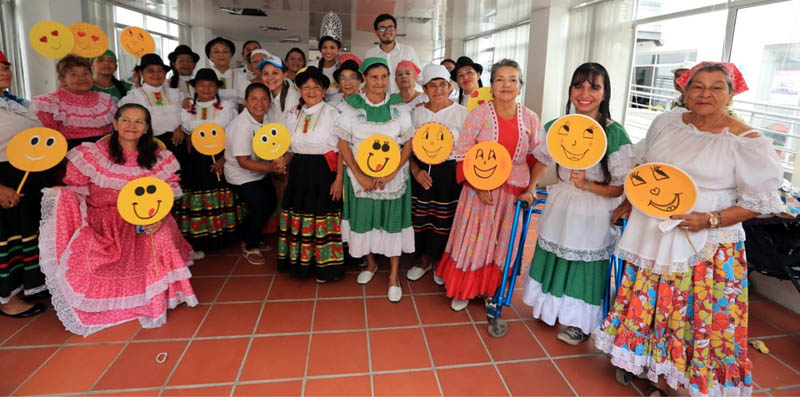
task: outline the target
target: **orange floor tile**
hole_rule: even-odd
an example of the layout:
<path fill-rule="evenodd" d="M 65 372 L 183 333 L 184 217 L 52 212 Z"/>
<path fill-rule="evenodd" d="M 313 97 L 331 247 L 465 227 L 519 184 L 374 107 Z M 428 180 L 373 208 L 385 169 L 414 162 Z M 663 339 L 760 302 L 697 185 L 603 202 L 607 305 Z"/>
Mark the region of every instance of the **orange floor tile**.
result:
<path fill-rule="evenodd" d="M 429 273 L 418 282 L 401 281 L 405 297 L 395 305 L 386 300 L 388 260 L 379 258 L 380 271 L 366 287 L 354 283 L 358 267 L 352 267 L 342 281 L 321 284 L 276 273 L 274 253 L 268 256 L 268 266 L 252 266 L 238 256 L 235 248 L 208 257 L 192 267 L 194 286 L 201 304 L 193 308 L 182 306 L 168 313 L 168 323 L 159 329 L 142 329 L 135 321 L 99 332 L 88 338 L 77 337 L 66 332 L 52 309 L 29 320 L 0 319 L 0 359 L 6 367 L 0 379 L 0 396 L 45 395 L 140 396 L 607 396 L 642 396 L 648 383 L 637 379 L 627 387 L 616 382 L 614 368 L 590 341 L 573 347 L 556 340 L 557 329 L 530 318 L 530 308 L 521 302 L 522 285 L 517 285 L 510 308 L 502 310 L 510 330 L 503 339 L 488 336 L 484 304 L 473 300 L 464 312 L 451 312 L 448 299 Z M 771 350 L 767 355 L 748 348 L 754 366 L 755 396 L 798 396 L 800 392 L 800 316 L 756 295 L 751 299 L 750 336 L 764 341 Z M 410 256 L 401 261 L 402 276 L 414 262 Z M 530 260 L 534 242 L 528 241 L 524 258 Z M 163 364 L 155 361 L 159 353 L 167 354 Z"/>

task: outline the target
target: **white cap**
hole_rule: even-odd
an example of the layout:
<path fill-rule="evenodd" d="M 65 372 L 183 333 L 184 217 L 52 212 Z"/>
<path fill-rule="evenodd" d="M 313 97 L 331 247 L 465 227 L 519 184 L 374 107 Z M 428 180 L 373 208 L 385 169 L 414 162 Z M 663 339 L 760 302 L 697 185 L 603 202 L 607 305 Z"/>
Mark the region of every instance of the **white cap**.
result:
<path fill-rule="evenodd" d="M 685 69 L 688 70 L 692 69 L 696 64 L 696 62 L 684 62 L 677 67 L 671 70 L 671 73 L 675 73 L 676 71 Z"/>
<path fill-rule="evenodd" d="M 432 80 L 441 78 L 449 82 L 450 78 L 450 74 L 448 70 L 443 66 L 439 64 L 428 64 L 423 67 L 422 76 L 422 85 L 424 86 Z"/>
<path fill-rule="evenodd" d="M 260 49 L 255 49 L 251 51 L 250 55 L 251 59 L 253 55 L 258 54 L 262 54 L 266 56 L 266 57 L 270 57 L 271 55 L 267 50 L 259 48 Z"/>

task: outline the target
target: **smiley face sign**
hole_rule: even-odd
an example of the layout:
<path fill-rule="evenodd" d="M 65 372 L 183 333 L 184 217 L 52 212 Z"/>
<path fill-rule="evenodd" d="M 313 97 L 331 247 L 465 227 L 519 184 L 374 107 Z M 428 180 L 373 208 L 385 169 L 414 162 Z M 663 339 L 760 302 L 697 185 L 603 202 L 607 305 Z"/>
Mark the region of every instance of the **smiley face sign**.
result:
<path fill-rule="evenodd" d="M 141 28 L 129 26 L 122 31 L 119 38 L 121 45 L 126 52 L 136 58 L 141 58 L 143 55 L 155 52 L 155 43 L 153 38 L 148 32 Z"/>
<path fill-rule="evenodd" d="M 577 114 L 572 114 L 560 118 L 551 125 L 547 133 L 546 140 L 547 149 L 555 161 L 561 166 L 576 170 L 582 170 L 590 168 L 602 160 L 606 152 L 607 146 L 607 138 L 604 129 L 592 118 Z"/>
<path fill-rule="evenodd" d="M 6 155 L 11 165 L 20 170 L 30 172 L 40 172 L 51 168 L 57 165 L 65 156 L 67 152 L 67 142 L 64 136 L 59 132 L 50 128 L 38 127 L 34 127 L 20 132 L 11 139 L 6 150 Z"/>
<path fill-rule="evenodd" d="M 467 151 L 463 164 L 463 170 L 465 178 L 475 189 L 482 190 L 492 190 L 502 186 L 511 174 L 512 166 L 512 161 L 509 152 L 500 143 L 489 141 L 477 143 Z"/>
<path fill-rule="evenodd" d="M 361 142 L 356 153 L 356 160 L 358 165 L 365 174 L 369 176 L 378 178 L 385 177 L 393 173 L 399 167 L 401 158 L 400 148 L 396 142 L 388 136 L 382 135 L 373 135 Z"/>
<path fill-rule="evenodd" d="M 277 123 L 269 123 L 257 130 L 252 140 L 252 145 L 254 153 L 260 158 L 266 160 L 274 160 L 280 157 L 288 151 L 291 143 L 291 136 L 288 130 L 283 124 Z"/>
<path fill-rule="evenodd" d="M 422 162 L 433 165 L 439 164 L 445 161 L 450 155 L 452 151 L 454 139 L 450 130 L 443 124 L 430 122 L 422 125 L 416 132 L 412 140 L 412 149 L 417 158 Z"/>
<path fill-rule="evenodd" d="M 124 220 L 134 225 L 149 225 L 158 222 L 169 214 L 174 202 L 174 194 L 170 186 L 164 181 L 155 177 L 142 177 L 131 181 L 126 184 L 118 194 L 117 203 L 117 208 L 120 215 Z"/>
<path fill-rule="evenodd" d="M 70 30 L 64 24 L 54 21 L 42 21 L 33 26 L 29 33 L 29 39 L 33 48 L 40 54 L 45 57 L 57 59 L 62 58 L 71 52 L 75 46 L 74 36 Z"/>
<path fill-rule="evenodd" d="M 69 30 L 73 33 L 75 44 L 72 52 L 82 57 L 89 58 L 97 57 L 103 54 L 108 48 L 108 39 L 104 32 L 98 27 L 92 24 L 80 22 L 81 23 L 75 23 L 69 26 Z"/>
<path fill-rule="evenodd" d="M 672 165 L 663 163 L 647 163 L 633 169 L 626 178 L 624 186 L 625 194 L 633 206 L 642 212 L 650 216 L 661 219 L 669 218 L 670 216 L 684 214 L 691 211 L 694 206 L 697 196 L 697 187 L 692 178 L 681 169 Z"/>
<path fill-rule="evenodd" d="M 467 109 L 469 113 L 475 108 L 485 103 L 485 102 L 493 100 L 494 98 L 490 87 L 480 87 L 470 95 L 467 102 Z"/>
<path fill-rule="evenodd" d="M 214 156 L 224 150 L 226 134 L 223 127 L 213 122 L 209 122 L 198 125 L 193 131 L 191 137 L 191 143 L 196 151 L 204 155 Z"/>

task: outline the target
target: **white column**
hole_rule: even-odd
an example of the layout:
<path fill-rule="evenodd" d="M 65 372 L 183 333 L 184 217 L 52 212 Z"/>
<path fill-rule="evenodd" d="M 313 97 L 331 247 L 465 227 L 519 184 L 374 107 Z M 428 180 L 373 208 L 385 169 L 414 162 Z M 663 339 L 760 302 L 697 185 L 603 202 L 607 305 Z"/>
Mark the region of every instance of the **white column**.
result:
<path fill-rule="evenodd" d="M 564 105 L 564 67 L 566 60 L 566 45 L 568 32 L 569 16 L 568 9 L 565 5 L 537 9 L 533 10 L 531 18 L 526 79 L 525 105 L 533 110 L 545 121 L 562 114 Z"/>

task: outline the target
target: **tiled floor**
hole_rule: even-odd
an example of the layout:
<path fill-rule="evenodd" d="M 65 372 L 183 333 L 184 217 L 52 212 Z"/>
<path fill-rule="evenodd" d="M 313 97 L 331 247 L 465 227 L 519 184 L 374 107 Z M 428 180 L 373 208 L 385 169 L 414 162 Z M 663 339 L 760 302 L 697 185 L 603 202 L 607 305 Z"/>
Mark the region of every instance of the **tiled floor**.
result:
<path fill-rule="evenodd" d="M 484 305 L 473 301 L 465 312 L 453 313 L 440 287 L 433 284 L 430 273 L 418 282 L 403 281 L 404 299 L 397 305 L 386 301 L 388 260 L 381 260 L 382 271 L 367 287 L 355 284 L 355 268 L 340 282 L 318 285 L 312 280 L 299 281 L 275 272 L 273 253 L 267 266 L 251 266 L 231 248 L 228 255 L 209 256 L 192 267 L 194 287 L 202 304 L 193 308 L 182 306 L 168 313 L 168 323 L 160 329 L 144 330 L 135 321 L 83 338 L 67 333 L 52 310 L 29 320 L 0 320 L 0 396 L 12 395 L 239 396 L 441 396 L 640 396 L 647 386 L 642 380 L 623 387 L 614 380 L 615 371 L 606 358 L 588 342 L 574 348 L 555 340 L 555 329 L 532 319 L 517 290 L 511 308 L 503 311 L 510 324 L 507 336 L 497 339 L 487 335 Z M 753 294 L 751 302 L 750 334 L 763 340 L 772 352 L 763 355 L 751 349 L 757 395 L 800 396 L 800 316 Z M 525 258 L 530 260 L 533 240 L 529 240 Z M 163 363 L 155 361 L 160 352 L 167 355 Z M 404 270 L 412 260 L 403 259 Z"/>

